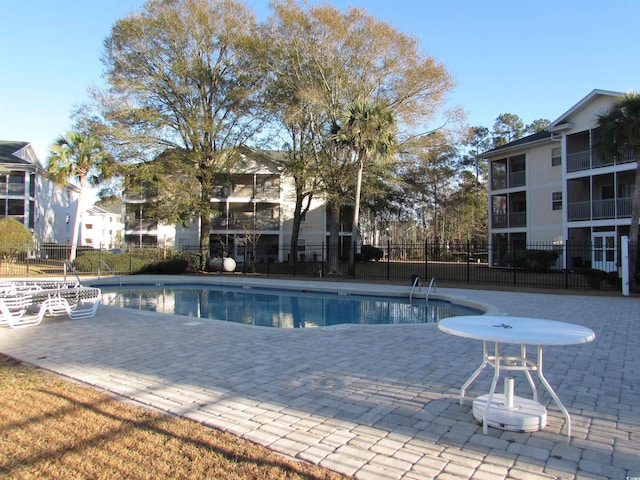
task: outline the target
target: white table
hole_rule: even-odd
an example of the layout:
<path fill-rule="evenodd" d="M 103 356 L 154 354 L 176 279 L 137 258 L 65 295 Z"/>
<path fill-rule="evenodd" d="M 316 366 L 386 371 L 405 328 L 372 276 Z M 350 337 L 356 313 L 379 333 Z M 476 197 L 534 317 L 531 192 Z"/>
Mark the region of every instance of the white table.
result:
<path fill-rule="evenodd" d="M 460 404 L 463 404 L 465 391 L 477 378 L 487 365 L 494 366 L 494 375 L 489 393 L 474 400 L 474 416 L 483 423 L 483 433 L 487 433 L 489 425 L 499 428 L 513 430 L 536 431 L 546 426 L 546 408 L 537 402 L 537 391 L 530 372 L 536 370 L 540 381 L 565 416 L 567 423 L 567 435 L 571 436 L 570 415 L 543 374 L 543 346 L 580 344 L 595 340 L 595 333 L 588 328 L 574 324 L 534 318 L 480 315 L 451 317 L 440 320 L 437 327 L 442 331 L 454 335 L 483 341 L 483 362 L 460 389 Z M 502 370 L 507 371 L 524 371 L 533 392 L 533 400 L 513 396 L 513 378 L 505 378 L 505 394 L 495 394 L 495 388 Z M 510 356 L 501 354 L 499 345 L 504 343 L 520 345 L 520 356 Z M 527 358 L 526 345 L 537 345 L 537 356 L 535 360 Z M 494 354 L 489 353 L 488 342 L 495 342 Z"/>

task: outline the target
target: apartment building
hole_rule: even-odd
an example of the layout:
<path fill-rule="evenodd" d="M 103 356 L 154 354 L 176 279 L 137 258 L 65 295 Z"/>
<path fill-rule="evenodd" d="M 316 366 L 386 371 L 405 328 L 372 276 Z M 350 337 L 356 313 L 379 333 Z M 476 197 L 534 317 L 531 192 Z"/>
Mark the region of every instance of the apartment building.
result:
<path fill-rule="evenodd" d="M 82 213 L 82 220 L 80 228 L 80 236 L 78 245 L 98 249 L 105 249 L 112 250 L 121 248 L 122 235 L 124 227 L 122 220 L 122 202 L 115 202 L 112 204 L 99 206 L 95 205 L 92 206 Z"/>
<path fill-rule="evenodd" d="M 598 117 L 607 112 L 621 92 L 593 90 L 553 122 L 546 130 L 493 149 L 483 155 L 489 162 L 489 240 L 492 245 L 489 262 L 493 265 L 501 265 L 507 251 L 531 248 L 552 248 L 559 252 L 559 268 L 589 267 L 612 272 L 618 267 L 620 237 L 629 234 L 632 197 L 637 159 L 633 150 L 625 149 L 617 157 L 603 158 L 598 152 Z"/>
<path fill-rule="evenodd" d="M 7 141 L 0 141 L 0 218 L 10 217 L 22 223 L 32 232 L 37 245 L 41 245 L 45 243 L 70 244 L 79 193 L 79 189 L 73 185 L 59 186 L 50 181 L 41 163 L 29 142 Z"/>
<path fill-rule="evenodd" d="M 251 255 L 255 261 L 284 261 L 289 253 L 295 201 L 295 190 L 293 179 L 286 174 L 277 152 L 263 152 L 241 147 L 238 152 L 238 158 L 226 182 L 215 187 L 214 195 L 211 199 L 212 211 L 210 235 L 211 256 L 226 255 L 231 256 L 239 262 L 245 262 L 245 255 Z M 147 246 L 170 247 L 180 250 L 197 250 L 200 236 L 199 223 L 196 219 L 186 226 L 178 225 L 164 225 L 145 212 L 146 201 L 153 193 L 153 185 L 137 195 L 124 195 L 125 216 L 124 229 L 124 246 Z M 296 252 L 301 260 L 323 255 L 320 247 L 326 240 L 326 223 L 324 202 L 316 198 L 303 220 Z"/>

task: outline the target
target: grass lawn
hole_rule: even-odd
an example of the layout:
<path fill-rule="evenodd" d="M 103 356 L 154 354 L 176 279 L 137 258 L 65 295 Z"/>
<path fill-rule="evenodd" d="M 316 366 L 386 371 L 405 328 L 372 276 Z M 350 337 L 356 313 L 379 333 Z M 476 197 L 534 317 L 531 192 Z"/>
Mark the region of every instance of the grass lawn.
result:
<path fill-rule="evenodd" d="M 191 421 L 161 414 L 120 402 L 114 398 L 91 388 L 67 381 L 58 376 L 18 363 L 0 354 L 0 478 L 25 479 L 126 479 L 133 480 L 169 478 L 174 479 L 280 479 L 333 480 L 348 478 L 331 471 L 283 457 L 263 447 Z"/>

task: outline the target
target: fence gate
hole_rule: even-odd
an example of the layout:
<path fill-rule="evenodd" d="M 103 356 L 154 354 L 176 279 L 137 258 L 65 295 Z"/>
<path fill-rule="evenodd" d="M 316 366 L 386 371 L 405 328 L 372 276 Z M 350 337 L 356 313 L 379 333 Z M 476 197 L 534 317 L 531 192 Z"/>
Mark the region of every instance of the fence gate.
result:
<path fill-rule="evenodd" d="M 608 272 L 616 271 L 617 267 L 616 262 L 616 255 L 617 251 L 616 246 L 616 236 L 615 232 L 599 232 L 597 233 L 593 233 L 592 239 L 593 243 L 592 258 L 592 266 L 594 269 L 601 270 Z"/>

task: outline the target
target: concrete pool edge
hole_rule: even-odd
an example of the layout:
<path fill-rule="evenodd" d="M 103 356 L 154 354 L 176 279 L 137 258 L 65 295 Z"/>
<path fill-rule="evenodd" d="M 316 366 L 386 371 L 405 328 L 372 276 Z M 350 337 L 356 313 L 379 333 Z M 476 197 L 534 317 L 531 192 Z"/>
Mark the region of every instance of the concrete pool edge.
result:
<path fill-rule="evenodd" d="M 204 276 L 192 276 L 184 275 L 174 276 L 152 275 L 134 275 L 131 276 L 106 277 L 87 279 L 85 283 L 95 286 L 118 286 L 134 284 L 170 285 L 199 284 L 225 285 L 240 287 L 272 288 L 312 292 L 325 292 L 358 295 L 378 295 L 388 297 L 408 298 L 413 287 L 400 285 L 377 283 L 340 282 L 267 278 L 240 277 L 228 275 Z M 501 310 L 490 304 L 466 297 L 464 289 L 442 288 L 436 288 L 429 296 L 435 300 L 445 301 L 480 310 L 485 314 L 498 315 L 502 314 Z M 427 293 L 427 287 L 422 286 L 415 289 L 412 297 L 418 301 L 424 301 Z"/>

